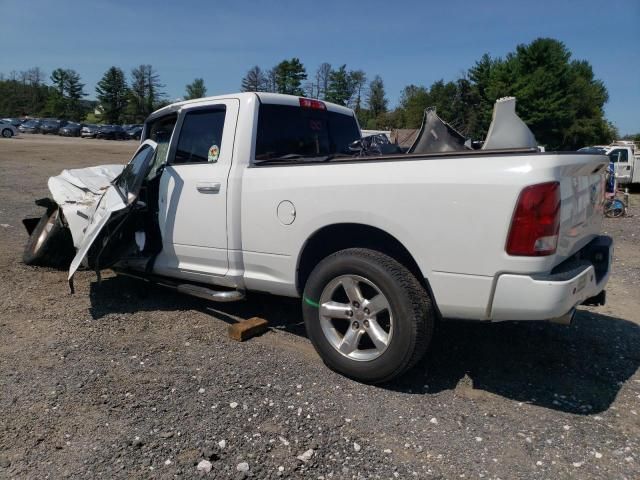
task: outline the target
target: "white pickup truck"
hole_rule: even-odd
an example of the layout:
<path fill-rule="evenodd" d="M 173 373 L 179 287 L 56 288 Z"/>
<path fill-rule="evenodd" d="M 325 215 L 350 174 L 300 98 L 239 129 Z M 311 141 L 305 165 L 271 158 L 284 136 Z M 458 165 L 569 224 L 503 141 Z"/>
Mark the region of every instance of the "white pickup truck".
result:
<path fill-rule="evenodd" d="M 614 170 L 616 179 L 619 184 L 624 185 L 640 184 L 640 152 L 636 152 L 634 142 L 628 141 L 617 141 L 610 145 L 606 146 L 599 146 L 595 148 L 601 148 L 605 154 L 609 156 L 610 160 L 614 165 Z"/>
<path fill-rule="evenodd" d="M 28 264 L 70 264 L 69 281 L 80 266 L 98 271 L 108 268 L 214 301 L 240 301 L 250 290 L 300 298 L 308 336 L 324 361 L 336 371 L 365 382 L 386 382 L 415 364 L 428 348 L 436 319 L 461 319 L 485 321 L 530 320 L 569 321 L 580 303 L 602 304 L 610 269 L 612 239 L 599 235 L 603 216 L 603 173 L 609 161 L 605 155 L 570 152 L 539 152 L 532 134 L 516 116 L 514 102 L 509 99 L 496 105 L 506 111 L 495 117 L 483 150 L 439 143 L 449 126 L 426 114 L 421 136 L 407 153 L 368 155 L 354 151 L 362 141 L 355 114 L 347 108 L 311 99 L 264 93 L 243 93 L 176 103 L 155 112 L 146 121 L 140 146 L 127 166 L 115 165 L 65 171 L 48 181 L 53 198 L 36 201 L 48 210 L 41 219 L 24 219 L 30 238 L 23 257 Z"/>

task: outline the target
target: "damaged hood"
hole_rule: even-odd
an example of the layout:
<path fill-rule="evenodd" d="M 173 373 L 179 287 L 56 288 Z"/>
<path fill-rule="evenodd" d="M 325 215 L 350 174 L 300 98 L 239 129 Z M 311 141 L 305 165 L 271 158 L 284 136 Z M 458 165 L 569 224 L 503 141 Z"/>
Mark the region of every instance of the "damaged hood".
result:
<path fill-rule="evenodd" d="M 102 165 L 87 168 L 63 170 L 58 176 L 48 178 L 48 186 L 54 199 L 58 205 L 69 203 L 78 203 L 93 202 L 96 196 L 101 196 L 114 179 L 123 171 L 125 165 Z"/>
<path fill-rule="evenodd" d="M 62 211 L 72 236 L 75 248 L 78 248 L 89 219 L 99 200 L 113 181 L 124 169 L 125 165 L 104 165 L 77 169 L 63 170 L 58 176 L 50 177 L 48 181 L 48 187 L 54 200 Z"/>

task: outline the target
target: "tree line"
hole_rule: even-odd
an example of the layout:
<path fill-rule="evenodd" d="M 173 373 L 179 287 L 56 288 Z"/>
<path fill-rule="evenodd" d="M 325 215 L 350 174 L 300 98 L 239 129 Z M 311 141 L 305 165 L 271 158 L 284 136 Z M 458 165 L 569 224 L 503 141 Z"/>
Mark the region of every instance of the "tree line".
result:
<path fill-rule="evenodd" d="M 486 53 L 457 79 L 450 81 L 439 80 L 429 85 L 408 85 L 402 90 L 398 106 L 389 110 L 383 79 L 377 74 L 369 83 L 363 70 L 348 70 L 345 64 L 335 68 L 323 62 L 310 77 L 298 57 L 283 61 L 267 71 L 254 65 L 241 81 L 242 91 L 264 91 L 308 96 L 352 107 L 358 116 L 362 129 L 420 128 L 425 108 L 434 106 L 438 115 L 465 135 L 474 139 L 484 139 L 490 124 L 494 103 L 499 97 L 517 96 L 517 110 L 520 117 L 529 125 L 539 143 L 550 149 L 575 149 L 586 145 L 608 143 L 618 135 L 615 128 L 604 116 L 604 106 L 608 99 L 608 92 L 602 81 L 595 78 L 591 65 L 587 61 L 572 59 L 572 54 L 562 42 L 548 38 L 539 38 L 528 44 L 522 44 L 503 58 L 494 58 Z"/>
<path fill-rule="evenodd" d="M 50 76 L 50 85 L 45 84 L 46 78 L 45 73 L 37 66 L 26 71 L 12 72 L 7 76 L 0 74 L 0 114 L 11 117 L 30 114 L 63 118 L 79 119 L 84 117 L 91 105 L 82 99 L 86 94 L 79 75 L 75 70 L 58 68 L 53 71 Z"/>
<path fill-rule="evenodd" d="M 6 76 L 0 73 L 0 117 L 51 117 L 76 121 L 96 121 L 115 124 L 126 123 L 140 123 L 153 111 L 169 103 L 163 90 L 164 86 L 160 81 L 158 73 L 151 65 L 143 64 L 132 69 L 128 80 L 123 70 L 115 66 L 110 67 L 104 74 L 95 89 L 96 101 L 83 100 L 86 94 L 80 75 L 74 70 L 58 68 L 53 71 L 49 77 L 50 84 L 46 84 L 46 75 L 38 66 L 26 71 L 12 72 Z M 185 98 L 198 98 L 207 95 L 203 79 L 195 79 L 193 83 L 187 85 Z M 97 109 L 98 115 L 93 112 Z"/>
<path fill-rule="evenodd" d="M 476 139 L 483 139 L 488 129 L 495 100 L 505 96 L 517 96 L 517 113 L 531 128 L 539 143 L 550 149 L 575 149 L 586 145 L 608 143 L 617 136 L 617 130 L 604 116 L 604 106 L 608 99 L 607 88 L 594 75 L 592 67 L 587 61 L 573 59 L 570 51 L 561 41 L 548 38 L 541 38 L 517 47 L 503 58 L 485 54 L 457 79 L 449 81 L 439 80 L 429 85 L 408 85 L 403 89 L 397 106 L 390 109 L 383 80 L 377 73 L 370 80 L 364 70 L 347 68 L 346 64 L 335 66 L 324 62 L 311 74 L 298 57 L 287 59 L 268 69 L 253 65 L 241 79 L 241 91 L 272 92 L 311 97 L 354 108 L 363 129 L 419 128 L 426 107 L 435 107 L 438 115 L 467 136 Z M 51 73 L 48 85 L 44 72 L 37 67 L 21 72 L 13 72 L 7 76 L 0 74 L 0 116 L 49 116 L 74 120 L 95 119 L 92 114 L 97 104 L 100 114 L 98 120 L 109 123 L 140 123 L 154 110 L 169 103 L 158 74 L 151 65 L 143 64 L 132 69 L 128 78 L 120 67 L 111 66 L 95 87 L 97 102 L 88 102 L 80 76 L 75 70 L 58 68 Z M 205 97 L 207 92 L 203 78 L 197 78 L 186 86 L 185 99 Z"/>
<path fill-rule="evenodd" d="M 377 128 L 380 115 L 387 112 L 388 103 L 382 78 L 377 74 L 369 83 L 366 74 L 363 70 L 348 70 L 345 63 L 335 68 L 329 63 L 322 63 L 310 78 L 306 70 L 299 58 L 295 57 L 288 60 L 284 60 L 266 71 L 259 66 L 253 66 L 241 80 L 241 90 L 245 92 L 271 92 L 310 97 L 323 100 L 352 108 L 356 113 L 363 128 Z"/>

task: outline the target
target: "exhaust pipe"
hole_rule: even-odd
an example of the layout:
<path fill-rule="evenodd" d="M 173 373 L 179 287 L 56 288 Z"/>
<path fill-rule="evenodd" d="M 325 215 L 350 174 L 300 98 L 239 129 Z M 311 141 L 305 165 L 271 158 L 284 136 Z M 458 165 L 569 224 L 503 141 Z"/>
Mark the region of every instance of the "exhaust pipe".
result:
<path fill-rule="evenodd" d="M 571 322 L 572 323 L 576 313 L 576 309 L 572 308 L 569 312 L 562 316 L 552 319 L 548 320 L 552 323 L 554 323 L 564 325 L 571 325 Z"/>

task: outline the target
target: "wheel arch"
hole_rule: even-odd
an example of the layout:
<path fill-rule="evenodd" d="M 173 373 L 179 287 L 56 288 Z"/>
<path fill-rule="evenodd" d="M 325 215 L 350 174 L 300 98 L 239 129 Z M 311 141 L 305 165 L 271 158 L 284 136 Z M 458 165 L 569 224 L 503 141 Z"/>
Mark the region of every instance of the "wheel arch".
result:
<path fill-rule="evenodd" d="M 313 233 L 305 242 L 298 258 L 296 272 L 296 288 L 301 296 L 305 285 L 314 267 L 324 258 L 338 251 L 349 248 L 368 248 L 388 255 L 409 269 L 423 286 L 432 294 L 426 277 L 409 251 L 397 238 L 380 228 L 365 224 L 355 223 L 338 223 L 324 226 Z"/>

